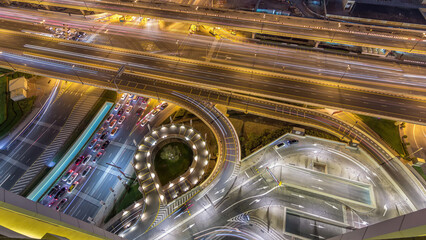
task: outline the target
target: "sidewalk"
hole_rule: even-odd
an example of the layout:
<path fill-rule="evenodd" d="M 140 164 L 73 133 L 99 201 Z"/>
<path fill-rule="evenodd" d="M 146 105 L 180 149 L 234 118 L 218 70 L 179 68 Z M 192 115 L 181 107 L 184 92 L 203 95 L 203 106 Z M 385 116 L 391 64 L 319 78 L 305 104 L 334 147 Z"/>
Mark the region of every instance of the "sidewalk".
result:
<path fill-rule="evenodd" d="M 0 146 L 8 146 L 14 138 L 18 137 L 20 133 L 31 121 L 35 117 L 46 102 L 49 97 L 51 92 L 55 85 L 57 80 L 45 77 L 39 77 L 35 76 L 28 80 L 28 88 L 27 97 L 29 98 L 35 96 L 36 100 L 30 113 L 16 126 L 6 135 L 0 140 Z"/>

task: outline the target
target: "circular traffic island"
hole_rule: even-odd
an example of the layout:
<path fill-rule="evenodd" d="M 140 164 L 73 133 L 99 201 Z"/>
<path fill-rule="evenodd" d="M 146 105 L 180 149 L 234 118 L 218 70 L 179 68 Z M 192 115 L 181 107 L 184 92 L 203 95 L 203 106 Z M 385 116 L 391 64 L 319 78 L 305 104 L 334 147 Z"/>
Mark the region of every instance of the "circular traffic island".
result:
<path fill-rule="evenodd" d="M 154 169 L 157 174 L 161 184 L 163 186 L 175 179 L 186 172 L 192 164 L 194 153 L 193 151 L 187 143 L 180 139 L 168 139 L 167 141 L 163 141 L 154 148 L 152 152 L 153 157 Z"/>

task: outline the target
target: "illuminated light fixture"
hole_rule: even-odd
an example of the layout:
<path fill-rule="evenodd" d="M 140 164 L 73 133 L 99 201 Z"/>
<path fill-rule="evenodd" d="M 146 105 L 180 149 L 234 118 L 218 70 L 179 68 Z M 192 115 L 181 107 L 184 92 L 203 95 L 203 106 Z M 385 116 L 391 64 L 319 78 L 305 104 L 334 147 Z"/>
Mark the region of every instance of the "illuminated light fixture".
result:
<path fill-rule="evenodd" d="M 198 183 L 198 179 L 195 179 L 193 183 L 194 185 Z"/>
<path fill-rule="evenodd" d="M 179 181 L 183 181 L 185 178 L 184 177 L 180 177 Z"/>
<path fill-rule="evenodd" d="M 141 204 L 140 203 L 136 203 L 134 206 L 134 208 L 136 208 L 140 206 Z"/>
<path fill-rule="evenodd" d="M 141 175 L 140 173 L 138 176 L 139 179 L 142 179 L 143 177 L 142 173 Z"/>
<path fill-rule="evenodd" d="M 151 166 L 151 164 L 149 163 L 147 163 L 147 167 L 150 168 Z"/>
<path fill-rule="evenodd" d="M 209 164 L 208 163 L 208 160 L 206 160 L 204 164 L 205 165 Z"/>
<path fill-rule="evenodd" d="M 195 143 L 192 147 L 194 148 L 192 149 L 196 149 Z"/>
<path fill-rule="evenodd" d="M 190 139 L 187 137 L 185 137 L 185 140 L 189 141 Z"/>
<path fill-rule="evenodd" d="M 206 144 L 206 142 L 204 141 L 202 141 L 202 145 L 205 146 Z"/>
<path fill-rule="evenodd" d="M 156 188 L 158 189 L 159 188 L 159 184 L 155 184 Z"/>
<path fill-rule="evenodd" d="M 151 156 L 150 155 L 150 151 L 147 151 L 147 157 Z"/>
<path fill-rule="evenodd" d="M 172 184 L 171 182 L 169 185 L 169 188 L 174 186 L 173 182 Z"/>
<path fill-rule="evenodd" d="M 124 211 L 123 214 L 123 216 L 127 215 L 129 212 L 130 211 Z"/>
<path fill-rule="evenodd" d="M 160 195 L 160 200 L 163 201 L 164 200 L 164 196 L 162 195 Z"/>
<path fill-rule="evenodd" d="M 175 128 L 176 127 L 173 123 L 171 126 L 171 128 Z"/>
<path fill-rule="evenodd" d="M 196 162 L 198 160 L 198 156 L 195 156 L 194 159 Z"/>
<path fill-rule="evenodd" d="M 155 177 L 155 173 L 151 173 L 151 177 L 154 178 Z"/>
<path fill-rule="evenodd" d="M 190 173 L 192 173 L 194 169 L 195 168 L 190 168 Z"/>

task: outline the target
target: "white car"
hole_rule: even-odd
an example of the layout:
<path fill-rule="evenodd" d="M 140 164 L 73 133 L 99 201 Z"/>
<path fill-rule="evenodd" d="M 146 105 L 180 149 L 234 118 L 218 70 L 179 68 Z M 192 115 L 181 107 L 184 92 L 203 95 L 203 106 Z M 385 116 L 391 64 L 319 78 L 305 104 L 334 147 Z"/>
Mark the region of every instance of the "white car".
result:
<path fill-rule="evenodd" d="M 129 106 L 130 105 L 131 99 L 128 99 L 125 104 L 127 106 Z"/>
<path fill-rule="evenodd" d="M 124 93 L 121 98 L 121 100 L 125 100 L 127 96 L 127 93 Z"/>
<path fill-rule="evenodd" d="M 76 172 L 75 171 L 67 181 L 68 184 L 72 184 L 79 174 Z"/>
<path fill-rule="evenodd" d="M 114 115 L 115 114 L 110 114 L 108 118 L 107 117 L 106 122 L 109 122 L 113 119 Z"/>
<path fill-rule="evenodd" d="M 121 105 L 120 103 L 117 103 L 114 109 L 114 111 L 118 111 L 120 109 Z"/>
<path fill-rule="evenodd" d="M 128 108 L 127 106 L 126 113 L 130 113 L 132 111 L 133 107 L 134 106 L 129 106 Z"/>
<path fill-rule="evenodd" d="M 122 124 L 124 122 L 125 118 L 125 116 L 121 116 L 119 120 L 118 119 L 118 124 Z"/>

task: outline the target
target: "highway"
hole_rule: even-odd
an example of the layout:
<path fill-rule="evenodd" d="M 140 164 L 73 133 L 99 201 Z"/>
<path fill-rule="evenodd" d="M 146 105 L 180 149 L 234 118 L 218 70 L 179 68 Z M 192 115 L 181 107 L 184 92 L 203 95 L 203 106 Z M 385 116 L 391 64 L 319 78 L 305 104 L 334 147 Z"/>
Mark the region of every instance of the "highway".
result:
<path fill-rule="evenodd" d="M 350 23 L 344 23 L 320 20 L 256 13 L 230 10 L 207 8 L 196 6 L 192 6 L 169 4 L 160 4 L 147 2 L 125 3 L 124 2 L 94 1 L 50 0 L 41 2 L 34 0 L 19 0 L 16 2 L 22 2 L 52 6 L 65 7 L 98 12 L 109 12 L 127 15 L 142 16 L 160 19 L 166 19 L 176 21 L 187 22 L 196 24 L 203 23 L 238 30 L 297 38 L 307 39 L 317 41 L 378 48 L 422 54 L 426 53 L 426 43 L 425 34 L 421 31 L 381 27 Z"/>
<path fill-rule="evenodd" d="M 125 73 L 117 80 L 117 84 L 131 86 L 156 82 L 157 86 L 171 82 L 177 82 L 193 86 L 194 83 L 201 87 L 248 95 L 263 98 L 304 103 L 336 109 L 341 109 L 422 124 L 426 121 L 426 103 L 422 100 L 407 98 L 401 96 L 387 95 L 381 92 L 361 91 L 357 89 L 352 89 L 338 83 L 334 85 L 297 79 L 267 72 L 257 72 L 248 68 L 224 66 L 165 56 L 156 56 L 115 48 L 113 52 L 107 46 L 97 46 L 19 33 L 8 32 L 0 37 L 0 48 L 9 51 L 3 51 L 3 66 L 7 67 L 4 57 L 10 63 L 14 64 L 19 62 L 28 66 L 36 64 L 38 68 L 50 69 L 49 65 L 64 66 L 59 62 L 67 62 L 69 66 L 64 69 L 53 68 L 54 70 L 83 79 L 85 75 L 89 78 L 95 77 L 100 81 L 106 81 L 111 79 L 113 73 L 123 64 L 127 65 Z M 40 59 L 57 59 L 57 63 L 42 64 Z M 103 70 L 88 70 L 88 64 L 95 67 L 102 66 Z M 14 52 L 25 56 L 10 55 L 9 52 Z M 72 64 L 79 68 L 71 68 Z"/>
<path fill-rule="evenodd" d="M 51 143 L 67 120 L 74 105 L 83 94 L 88 94 L 89 86 L 82 86 L 78 84 L 70 83 L 66 84 L 62 83 L 61 87 L 57 90 L 59 94 L 55 94 L 49 107 L 28 126 L 25 131 L 21 133 L 17 139 L 10 144 L 8 149 L 4 149 L 0 150 L 0 161 L 1 187 L 9 190 Z"/>
<path fill-rule="evenodd" d="M 375 89 L 379 86 L 381 90 L 409 96 L 422 96 L 426 94 L 424 76 L 425 66 L 408 64 L 390 59 L 380 59 L 355 55 L 336 54 L 318 50 L 279 46 L 267 46 L 256 40 L 249 39 L 245 42 L 235 42 L 225 39 L 217 39 L 211 36 L 185 34 L 188 26 L 180 24 L 181 33 L 171 32 L 160 28 L 153 19 L 145 24 L 138 23 L 139 19 L 125 24 L 106 22 L 102 19 L 95 21 L 75 16 L 69 17 L 65 23 L 61 14 L 38 12 L 30 10 L 2 8 L 0 12 L 0 18 L 5 20 L 3 28 L 10 30 L 28 32 L 36 34 L 51 34 L 44 26 L 62 27 L 64 23 L 72 27 L 89 33 L 82 41 L 98 44 L 119 47 L 126 46 L 126 48 L 138 51 L 148 51 L 158 54 L 174 56 L 202 61 L 248 68 L 272 72 L 283 73 L 290 76 L 303 77 L 336 83 L 348 84 L 368 89 Z"/>
<path fill-rule="evenodd" d="M 406 147 L 410 149 L 409 153 L 411 157 L 416 157 L 424 159 L 426 159 L 426 126 L 413 124 L 406 124 L 406 126 L 402 131 L 406 136 L 407 134 L 406 142 L 410 143 L 411 144 Z"/>

